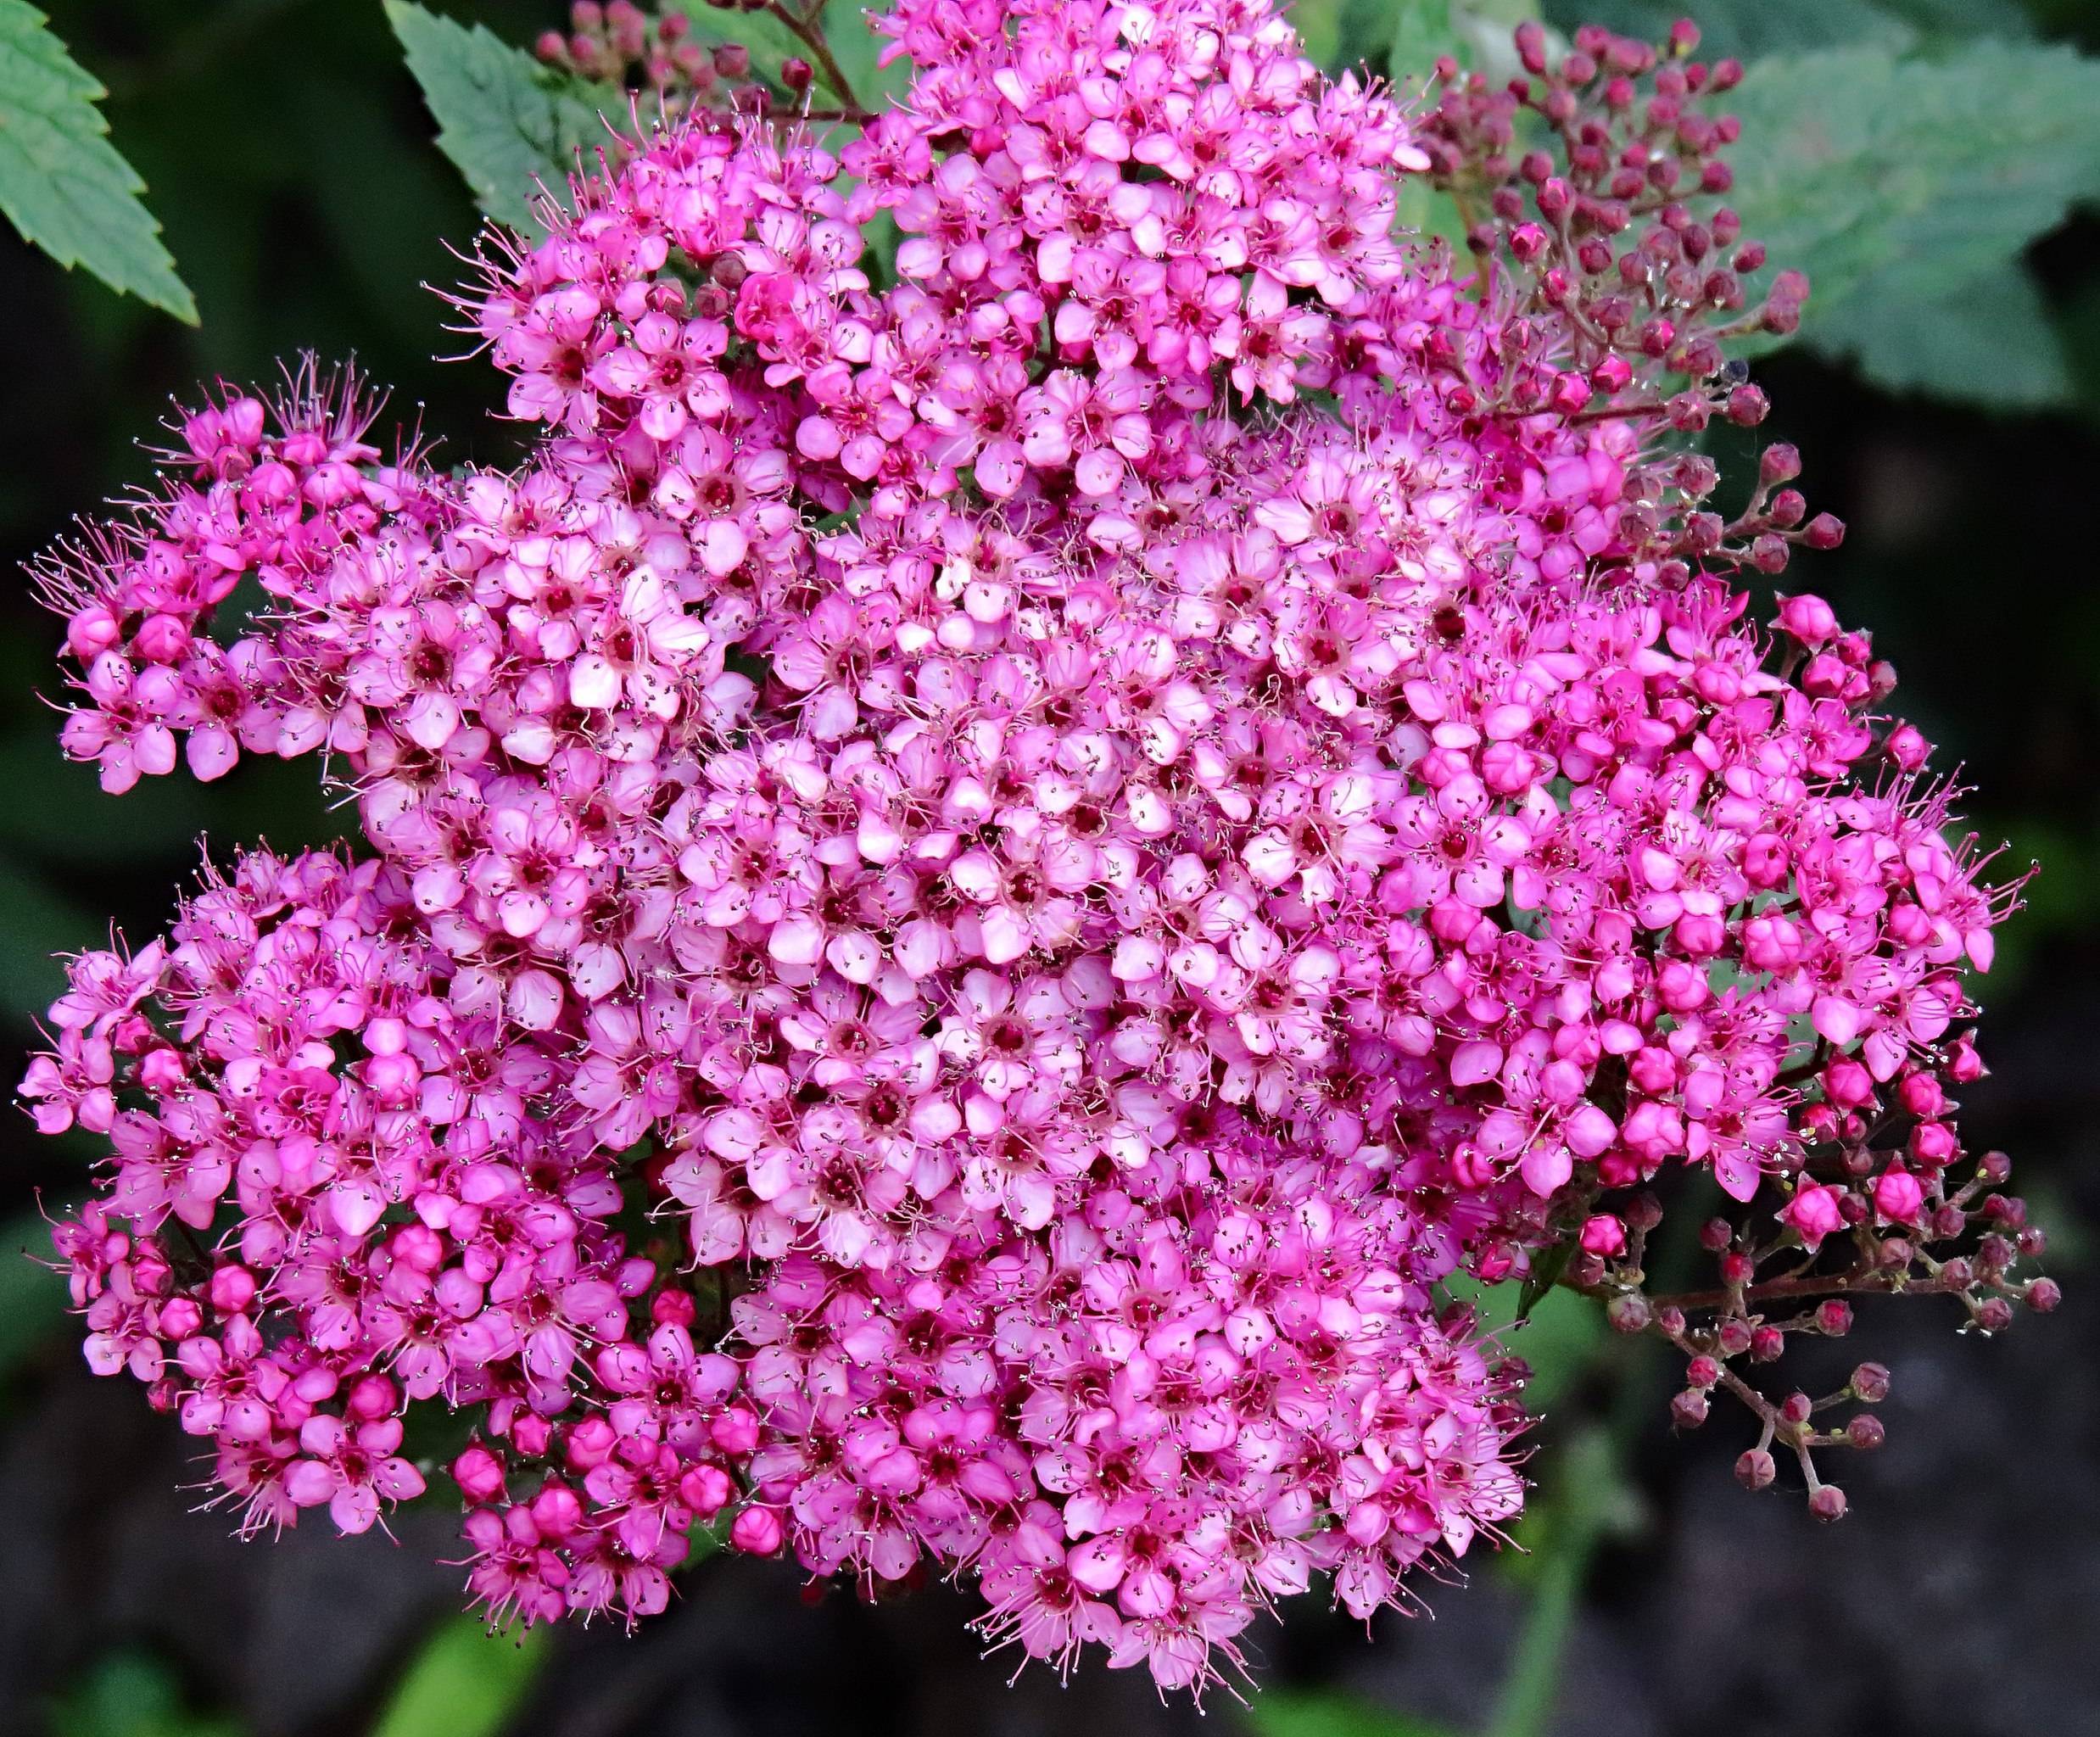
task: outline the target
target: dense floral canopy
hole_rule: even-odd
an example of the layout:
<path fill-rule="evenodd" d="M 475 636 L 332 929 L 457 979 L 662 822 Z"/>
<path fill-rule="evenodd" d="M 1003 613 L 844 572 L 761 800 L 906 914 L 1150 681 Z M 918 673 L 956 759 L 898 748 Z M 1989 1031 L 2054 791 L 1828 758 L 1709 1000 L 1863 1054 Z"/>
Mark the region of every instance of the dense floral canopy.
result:
<path fill-rule="evenodd" d="M 1761 632 L 1733 575 L 1835 540 L 1772 446 L 1747 507 L 1724 522 L 1688 433 L 1765 412 L 1721 342 L 1793 320 L 1806 286 L 1785 275 L 1745 311 L 1762 254 L 1719 209 L 1733 127 L 1700 109 L 1732 71 L 1589 32 L 1555 69 L 1528 33 L 1524 97 L 1445 73 L 1426 109 L 1315 71 L 1266 0 L 906 0 L 882 25 L 916 68 L 908 101 L 848 137 L 694 109 L 581 176 L 542 240 L 501 237 L 460 304 L 538 440 L 517 469 L 451 473 L 376 443 L 358 390 L 305 373 L 274 404 L 233 391 L 187 418 L 162 493 L 47 565 L 81 690 L 64 740 L 118 791 L 146 775 L 311 752 L 356 796 L 366 852 L 244 855 L 206 875 L 164 941 L 81 957 L 25 1087 L 42 1126 L 106 1134 L 114 1154 L 98 1197 L 59 1231 L 98 1371 L 127 1369 L 200 1438 L 249 1528 L 322 1505 L 349 1532 L 423 1488 L 404 1427 L 425 1410 L 460 1410 L 472 1594 L 499 1616 L 656 1611 L 698 1524 L 871 1587 L 930 1564 L 977 1578 L 990 1633 L 1061 1662 L 1090 1642 L 1170 1685 L 1201 1684 L 1263 1606 L 1326 1576 L 1353 1612 L 1395 1603 L 1424 1555 L 1459 1556 L 1519 1511 L 1522 1368 L 1439 1292 L 1449 1276 L 1562 1278 L 1693 1359 L 1680 1422 L 1729 1384 L 1762 1420 L 1750 1481 L 1791 1445 L 1825 1513 L 1807 1400 L 1768 1401 L 1730 1367 L 1796 1328 L 1841 1331 L 1840 1301 L 1784 1322 L 1757 1296 L 1767 1259 L 1808 1299 L 1929 1277 L 1981 1320 L 2053 1288 L 2011 1276 L 2018 1214 L 1958 1181 L 1948 1093 L 1981 1067 L 1958 1025 L 2008 898 L 1984 885 L 1866 640 L 1799 595 Z M 1748 1209 L 1710 1239 L 1724 1273 L 1703 1326 L 1640 1289 L 1658 1187 L 1689 1166 Z M 1461 265 L 1396 225 L 1409 176 L 1477 200 L 1481 257 Z M 1958 1270 L 1925 1252 L 1984 1217 L 2000 1226 Z M 1805 1279 L 1826 1243 L 1858 1250 L 1841 1283 Z M 867 235 L 886 221 L 903 237 L 883 273 Z"/>

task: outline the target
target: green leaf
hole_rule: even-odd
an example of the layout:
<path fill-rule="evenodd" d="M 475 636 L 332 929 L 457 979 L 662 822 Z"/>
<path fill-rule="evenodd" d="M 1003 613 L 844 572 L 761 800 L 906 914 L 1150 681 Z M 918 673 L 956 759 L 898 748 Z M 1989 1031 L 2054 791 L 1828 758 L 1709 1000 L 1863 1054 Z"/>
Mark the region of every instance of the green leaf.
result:
<path fill-rule="evenodd" d="M 892 39 L 878 36 L 869 26 L 869 14 L 862 0 L 829 0 L 824 16 L 825 35 L 838 63 L 859 101 L 872 112 L 880 114 L 887 103 L 900 100 L 909 84 L 912 69 L 909 60 L 900 54 L 885 67 L 877 66 L 878 58 Z"/>
<path fill-rule="evenodd" d="M 2033 36 L 2033 25 L 2017 0 L 1544 0 L 1544 17 L 1567 30 L 1590 22 L 1641 40 L 1661 42 L 1676 19 L 1689 14 L 1701 29 L 1698 58 L 1709 60 L 1730 55 L 1747 60 L 1764 54 L 1874 43 L 1902 51 L 1926 42 L 1983 36 L 2023 41 Z"/>
<path fill-rule="evenodd" d="M 1883 8 L 1906 22 L 1928 38 L 1969 36 L 1991 36 L 2011 41 L 2033 40 L 2037 33 L 2028 8 L 2015 0 L 1879 0 Z M 1735 0 L 1738 4 L 1748 4 L 1750 0 Z"/>
<path fill-rule="evenodd" d="M 777 95 L 786 92 L 779 75 L 784 61 L 793 57 L 816 63 L 807 45 L 773 13 L 707 7 L 695 9 L 690 15 L 690 33 L 695 40 L 712 45 L 729 43 L 740 45 L 750 52 L 752 75 L 762 79 Z M 818 92 L 839 95 L 819 69 Z M 827 40 L 832 40 L 832 19 L 826 15 Z M 850 12 L 841 7 L 840 11 L 850 18 Z"/>
<path fill-rule="evenodd" d="M 1321 11 L 1324 16 L 1321 38 L 1332 37 L 1332 54 L 1322 64 L 1329 72 L 1366 68 L 1377 74 L 1387 70 L 1388 50 L 1394 33 L 1393 0 L 1321 0 Z M 1294 7 L 1290 15 L 1295 22 L 1299 9 Z M 1315 38 L 1307 35 L 1309 46 Z"/>
<path fill-rule="evenodd" d="M 118 293 L 132 294 L 193 326 L 198 318 L 194 299 L 159 237 L 159 226 L 138 198 L 146 184 L 108 139 L 108 123 L 97 105 L 107 93 L 103 87 L 73 59 L 42 13 L 24 0 L 0 0 L 0 208 L 24 237 L 68 270 L 79 265 Z"/>
<path fill-rule="evenodd" d="M 1823 354 L 1851 358 L 1865 378 L 1891 391 L 1918 393 L 1991 409 L 2031 411 L 2066 406 L 2076 396 L 2069 360 L 2056 322 L 2031 273 L 2015 260 L 1991 267 L 1981 276 L 1943 295 L 1878 300 L 1854 298 L 1815 327 L 1814 345 Z"/>
<path fill-rule="evenodd" d="M 1694 5 L 1683 0 L 1545 0 L 1546 16 L 1567 29 L 1589 22 L 1642 41 L 1661 42 L 1678 17 L 1691 16 L 1701 28 L 1700 59 L 1730 56 L 1747 59 L 1769 53 L 1873 42 L 1900 49 L 1913 46 L 1918 32 L 1876 0 L 1708 0 Z"/>
<path fill-rule="evenodd" d="M 1745 233 L 1767 243 L 1773 265 L 1805 269 L 1812 286 L 1800 336 L 1812 346 L 1842 354 L 1863 349 L 1862 335 L 1875 321 L 1885 326 L 1872 363 L 1885 377 L 1930 379 L 1934 364 L 1913 348 L 1945 340 L 1945 324 L 1897 310 L 1946 304 L 1974 284 L 2007 282 L 2006 271 L 2028 243 L 2057 227 L 2074 204 L 2100 193 L 2100 64 L 2065 48 L 1978 40 L 1935 59 L 1900 59 L 1888 48 L 1868 46 L 1756 62 L 1728 103 L 1744 125 L 1729 201 L 1742 215 Z"/>
<path fill-rule="evenodd" d="M 818 107 L 829 101 L 844 102 L 849 91 L 840 89 L 808 45 L 774 13 L 708 8 L 691 14 L 690 32 L 699 42 L 737 44 L 749 50 L 753 75 L 762 79 L 791 111 L 801 100 L 788 92 L 779 75 L 784 62 L 791 57 L 810 62 L 816 72 L 815 98 Z M 873 113 L 880 113 L 887 99 L 900 98 L 910 81 L 910 64 L 901 57 L 880 69 L 876 61 L 890 39 L 878 36 L 871 28 L 863 0 L 827 0 L 822 20 L 824 36 L 853 99 Z"/>
<path fill-rule="evenodd" d="M 1563 1397 L 1582 1376 L 1606 1338 L 1602 1309 L 1592 1299 L 1555 1286 L 1526 1301 L 1526 1286 L 1514 1282 L 1487 1287 L 1455 1275 L 1442 1287 L 1446 1296 L 1473 1304 L 1482 1332 L 1496 1333 L 1504 1351 L 1525 1360 L 1533 1372 L 1522 1396 L 1528 1410 L 1544 1411 Z"/>
<path fill-rule="evenodd" d="M 1450 0 L 1399 0 L 1393 8 L 1393 30 L 1388 50 L 1390 75 L 1395 81 L 1415 83 L 1427 78 L 1440 54 L 1456 53 L 1459 46 L 1454 29 Z"/>
<path fill-rule="evenodd" d="M 483 211 L 498 221 L 537 233 L 532 207 L 537 183 L 559 193 L 565 189 L 578 150 L 604 139 L 606 127 L 592 87 L 505 43 L 483 25 L 466 26 L 407 0 L 386 0 L 385 11 L 439 131 L 436 142 L 462 173 Z"/>
<path fill-rule="evenodd" d="M 1496 81 L 1522 73 L 1512 39 L 1516 25 L 1536 15 L 1536 0 L 1396 0 L 1388 51 L 1388 76 L 1403 87 L 1419 88 L 1441 54 L 1450 53 L 1462 66 L 1484 73 Z"/>
<path fill-rule="evenodd" d="M 490 1634 L 478 1620 L 461 1614 L 446 1617 L 434 1628 L 416 1656 L 372 1730 L 372 1737 L 490 1737 L 506 1724 L 529 1690 L 545 1657 L 547 1635 L 543 1628 L 513 1635 Z"/>
<path fill-rule="evenodd" d="M 1304 1693 L 1265 1688 L 1246 1705 L 1244 1721 L 1260 1737 L 1456 1737 L 1447 1727 L 1370 1705 L 1354 1697 L 1330 1693 Z"/>

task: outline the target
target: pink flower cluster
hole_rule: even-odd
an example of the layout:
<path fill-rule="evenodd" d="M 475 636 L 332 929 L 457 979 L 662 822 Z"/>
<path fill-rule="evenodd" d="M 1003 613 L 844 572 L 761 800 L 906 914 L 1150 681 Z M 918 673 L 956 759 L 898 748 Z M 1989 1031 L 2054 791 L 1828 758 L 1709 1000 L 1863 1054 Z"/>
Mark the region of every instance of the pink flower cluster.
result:
<path fill-rule="evenodd" d="M 403 1425 L 441 1405 L 472 1424 L 450 1468 L 468 1503 L 473 1594 L 500 1615 L 656 1610 L 699 1526 L 871 1587 L 932 1565 L 977 1576 L 991 1633 L 1058 1662 L 1091 1641 L 1171 1685 L 1201 1685 L 1260 1608 L 1326 1574 L 1353 1612 L 1399 1602 L 1404 1570 L 1497 1531 L 1521 1506 L 1515 1371 L 1437 1291 L 1459 1269 L 1497 1280 L 1573 1235 L 1599 1260 L 1627 1247 L 1610 1196 L 1686 1165 L 1777 1208 L 1811 1248 L 1830 1227 L 1803 1164 L 1846 1106 L 1930 1079 L 1999 912 L 1919 774 L 1923 740 L 1870 715 L 1891 685 L 1864 640 L 1796 596 L 1768 639 L 1673 539 L 1712 478 L 1671 450 L 1644 354 L 1572 364 L 1505 283 L 1483 295 L 1393 231 L 1398 176 L 1430 163 L 1386 93 L 1320 81 L 1265 0 L 907 0 L 884 25 L 918 66 L 912 97 L 833 156 L 802 135 L 676 125 L 576 191 L 543 243 L 508 239 L 463 304 L 539 440 L 515 472 L 380 464 L 355 397 L 303 379 L 275 410 L 237 394 L 189 418 L 165 493 L 48 567 L 82 690 L 64 742 L 120 790 L 143 774 L 321 750 L 355 794 L 371 857 L 245 855 L 186 903 L 165 942 L 81 957 L 25 1087 L 41 1125 L 109 1136 L 105 1186 L 59 1233 L 98 1371 L 127 1368 L 203 1438 L 252 1527 L 322 1505 L 349 1531 L 422 1488 Z M 1954 1136 L 1930 1115 L 1878 1185 L 1899 1220 Z M 902 233 L 893 282 L 878 282 L 862 230 L 885 212 Z M 252 581 L 264 601 L 237 637 L 212 635 L 215 612 Z"/>

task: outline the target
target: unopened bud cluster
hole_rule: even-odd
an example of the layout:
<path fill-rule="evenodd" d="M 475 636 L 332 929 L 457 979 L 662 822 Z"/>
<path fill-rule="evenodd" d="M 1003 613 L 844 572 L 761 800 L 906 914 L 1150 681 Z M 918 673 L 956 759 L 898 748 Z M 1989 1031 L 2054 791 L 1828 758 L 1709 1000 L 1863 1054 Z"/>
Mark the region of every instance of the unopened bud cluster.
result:
<path fill-rule="evenodd" d="M 1761 424 L 1770 408 L 1765 396 L 1723 353 L 1726 338 L 1756 330 L 1780 335 L 1796 330 L 1809 286 L 1800 271 L 1779 271 L 1760 302 L 1750 306 L 1746 282 L 1765 265 L 1764 246 L 1742 234 L 1740 217 L 1719 199 L 1733 182 L 1721 151 L 1738 138 L 1738 122 L 1712 108 L 1742 76 L 1739 62 L 1692 60 L 1700 33 L 1684 21 L 1662 49 L 1591 26 L 1577 32 L 1573 50 L 1553 63 L 1539 25 L 1522 26 L 1516 38 L 1525 75 L 1499 86 L 1446 59 L 1437 64 L 1420 130 L 1435 184 L 1452 193 L 1471 221 L 1467 244 L 1482 260 L 1516 360 L 1494 398 L 1496 407 L 1522 415 L 1544 408 L 1596 419 L 1639 413 L 1691 435 L 1717 416 L 1744 427 Z M 1773 574 L 1784 569 L 1793 547 L 1835 548 L 1843 527 L 1828 513 L 1812 517 L 1796 490 L 1770 491 L 1799 471 L 1768 459 L 1751 506 L 1731 521 L 1703 507 L 1717 477 L 1712 464 L 1690 454 L 1657 455 L 1629 486 L 1650 520 L 1644 552 L 1675 566 L 1725 558 Z"/>
<path fill-rule="evenodd" d="M 779 89 L 795 98 L 809 89 L 814 75 L 809 60 L 792 55 L 774 64 L 756 64 L 749 49 L 740 42 L 713 41 L 704 27 L 696 29 L 690 12 L 672 8 L 652 13 L 624 0 L 575 0 L 568 31 L 549 31 L 534 45 L 541 61 L 590 82 L 618 87 L 645 99 L 640 110 L 645 121 L 704 115 L 725 123 L 736 114 L 763 113 Z M 733 0 L 718 9 L 773 12 L 798 34 L 815 27 L 815 14 L 768 2 L 741 5 Z"/>
<path fill-rule="evenodd" d="M 1664 1216 L 1653 1195 L 1644 1192 L 1584 1222 L 1567 1282 L 1604 1298 L 1614 1327 L 1660 1335 L 1685 1355 L 1684 1388 L 1671 1401 L 1676 1426 L 1695 1429 L 1708 1421 L 1710 1394 L 1723 1390 L 1751 1410 L 1761 1433 L 1737 1463 L 1738 1478 L 1753 1490 L 1774 1481 L 1774 1448 L 1797 1462 L 1818 1518 L 1841 1518 L 1846 1499 L 1821 1477 L 1815 1455 L 1824 1449 L 1879 1448 L 1886 1432 L 1872 1410 L 1890 1392 L 1890 1371 L 1877 1362 L 1861 1363 L 1844 1386 L 1818 1396 L 1777 1388 L 1763 1371 L 1782 1360 L 1792 1339 L 1845 1338 L 1856 1323 L 1852 1298 L 1937 1294 L 1960 1301 L 1963 1330 L 1997 1334 L 2012 1326 L 2020 1307 L 2047 1314 L 2061 1301 L 2058 1285 L 2030 1269 L 2046 1250 L 2045 1232 L 2027 1222 L 2025 1202 L 2002 1192 L 2011 1170 L 2003 1153 L 1966 1156 L 1953 1130 L 1954 1092 L 1985 1071 L 1970 1037 L 1967 1035 L 1898 1056 L 1890 1045 L 1838 1056 L 1827 1036 L 1815 1044 L 1822 1068 L 1802 1083 L 1801 1147 L 1786 1165 L 1789 1198 L 1774 1219 L 1713 1216 L 1700 1226 L 1699 1244 L 1712 1259 L 1712 1287 L 1670 1297 L 1644 1290 L 1639 1237 Z"/>

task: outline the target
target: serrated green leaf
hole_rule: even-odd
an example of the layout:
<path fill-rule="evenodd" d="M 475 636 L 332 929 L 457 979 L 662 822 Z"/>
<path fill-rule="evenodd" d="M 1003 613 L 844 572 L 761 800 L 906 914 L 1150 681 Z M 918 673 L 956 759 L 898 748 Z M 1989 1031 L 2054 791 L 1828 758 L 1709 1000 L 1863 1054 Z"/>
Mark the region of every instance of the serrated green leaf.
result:
<path fill-rule="evenodd" d="M 578 150 L 603 140 L 606 127 L 592 87 L 505 43 L 483 25 L 466 26 L 407 0 L 385 0 L 385 12 L 438 128 L 437 144 L 461 171 L 482 209 L 500 221 L 536 232 L 531 203 L 539 185 L 558 193 L 565 188 Z"/>
<path fill-rule="evenodd" d="M 2069 360 L 2054 319 L 2031 273 L 2018 261 L 2004 261 L 1970 282 L 1938 297 L 1853 298 L 1814 328 L 1814 345 L 1821 353 L 1851 359 L 1866 379 L 1891 391 L 1918 393 L 1991 409 L 2028 411 L 2064 407 L 2075 397 Z"/>
<path fill-rule="evenodd" d="M 140 199 L 145 182 L 109 140 L 107 122 L 98 105 L 107 91 L 74 60 L 40 11 L 23 0 L 0 0 L 0 208 L 24 237 L 68 270 L 78 265 L 118 293 L 131 293 L 192 325 L 198 321 L 195 301 L 161 240 L 159 224 Z"/>
<path fill-rule="evenodd" d="M 1813 346 L 1856 349 L 1868 322 L 1895 320 L 1895 308 L 1938 304 L 2007 268 L 2029 243 L 2058 226 L 2074 204 L 2100 194 L 2100 64 L 2067 49 L 1976 40 L 1937 59 L 1900 59 L 1886 47 L 1863 47 L 1757 61 L 1728 102 L 1744 127 L 1729 201 L 1743 216 L 1745 233 L 1766 242 L 1773 264 L 1805 269 L 1812 287 L 1800 337 Z M 1927 363 L 1899 360 L 1892 322 L 1879 366 L 1924 377 Z"/>
<path fill-rule="evenodd" d="M 529 1689 L 544 1658 L 547 1631 L 536 1628 L 520 1635 L 490 1634 L 478 1620 L 465 1616 L 450 1616 L 433 1629 L 411 1662 L 373 1729 L 373 1737 L 489 1737 L 504 1727 Z"/>

